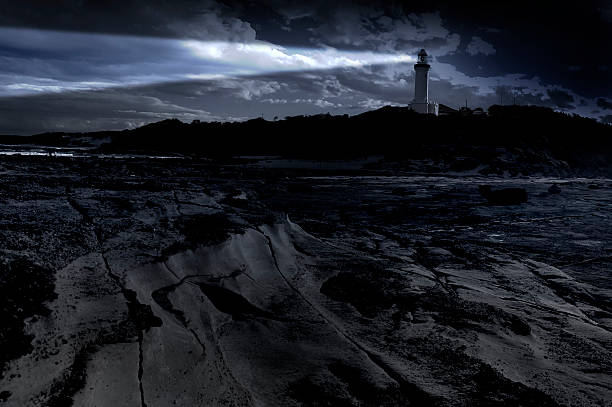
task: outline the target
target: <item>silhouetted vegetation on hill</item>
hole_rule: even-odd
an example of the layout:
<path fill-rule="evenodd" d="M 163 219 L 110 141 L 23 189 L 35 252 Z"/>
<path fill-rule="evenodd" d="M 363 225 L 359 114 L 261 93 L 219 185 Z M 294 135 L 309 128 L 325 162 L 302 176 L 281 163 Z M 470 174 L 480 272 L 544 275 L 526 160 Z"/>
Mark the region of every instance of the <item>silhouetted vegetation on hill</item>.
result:
<path fill-rule="evenodd" d="M 328 159 L 341 159 L 377 155 L 382 155 L 390 162 L 418 161 L 429 160 L 436 164 L 426 170 L 463 171 L 485 166 L 481 171 L 499 173 L 507 170 L 512 173 L 554 170 L 563 171 L 573 168 L 606 169 L 612 156 L 612 127 L 587 118 L 556 112 L 548 108 L 529 106 L 491 106 L 488 115 L 464 115 L 436 116 L 416 114 L 407 108 L 386 106 L 380 109 L 353 116 L 344 115 L 334 116 L 328 114 L 290 117 L 277 121 L 255 119 L 243 122 L 196 122 L 188 124 L 172 118 L 131 130 L 67 135 L 58 133 L 33 136 L 37 143 L 47 140 L 56 144 L 73 143 L 81 137 L 106 138 L 99 150 L 105 152 L 130 152 L 177 153 L 213 157 L 244 155 L 278 155 L 305 158 Z"/>

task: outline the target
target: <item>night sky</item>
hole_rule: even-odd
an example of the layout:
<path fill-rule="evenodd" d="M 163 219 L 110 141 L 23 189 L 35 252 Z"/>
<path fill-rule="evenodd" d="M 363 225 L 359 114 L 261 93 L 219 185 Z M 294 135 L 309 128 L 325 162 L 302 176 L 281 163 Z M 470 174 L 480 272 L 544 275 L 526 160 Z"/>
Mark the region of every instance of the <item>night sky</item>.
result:
<path fill-rule="evenodd" d="M 457 108 L 467 102 L 470 107 L 485 107 L 498 103 L 538 104 L 612 123 L 612 0 L 552 1 L 545 0 L 515 1 L 396 2 L 290 1 L 123 0 L 102 2 L 93 0 L 55 1 L 0 1 L 0 134 L 31 134 L 46 131 L 83 131 L 132 128 L 154 121 L 175 117 L 184 121 L 239 120 L 262 116 L 268 118 L 317 113 L 354 114 L 388 105 L 405 105 L 413 99 L 413 65 L 417 51 L 424 47 L 432 57 L 430 96 L 433 100 Z"/>

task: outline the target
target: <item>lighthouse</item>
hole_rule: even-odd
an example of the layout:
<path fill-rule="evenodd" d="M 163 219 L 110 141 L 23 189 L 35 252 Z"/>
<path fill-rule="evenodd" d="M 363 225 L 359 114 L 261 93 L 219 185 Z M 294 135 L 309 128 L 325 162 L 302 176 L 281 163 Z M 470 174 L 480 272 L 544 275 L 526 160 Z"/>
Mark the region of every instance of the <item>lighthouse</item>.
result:
<path fill-rule="evenodd" d="M 414 99 L 411 105 L 412 109 L 418 113 L 438 115 L 438 104 L 429 100 L 428 82 L 430 66 L 428 62 L 428 55 L 424 48 L 419 51 L 417 63 L 414 65 L 415 75 L 415 92 Z"/>

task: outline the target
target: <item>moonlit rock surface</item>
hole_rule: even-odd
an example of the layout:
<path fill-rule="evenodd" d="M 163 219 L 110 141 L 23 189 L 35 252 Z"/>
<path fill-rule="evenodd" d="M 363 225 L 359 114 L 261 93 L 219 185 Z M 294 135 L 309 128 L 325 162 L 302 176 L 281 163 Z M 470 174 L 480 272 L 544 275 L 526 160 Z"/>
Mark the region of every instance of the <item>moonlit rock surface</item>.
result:
<path fill-rule="evenodd" d="M 316 405 L 567 405 L 588 406 L 609 404 L 612 387 L 612 323 L 608 217 L 612 181 L 598 180 L 599 189 L 589 189 L 592 179 L 560 179 L 562 194 L 548 194 L 551 179 L 534 178 L 512 179 L 465 176 L 339 176 L 306 168 L 285 170 L 253 164 L 135 159 L 72 161 L 54 157 L 14 157 L 3 165 L 2 188 L 7 192 L 0 216 L 5 227 L 0 245 L 7 263 L 38 265 L 47 272 L 52 293 L 29 289 L 50 312 L 37 311 L 23 320 L 23 330 L 11 330 L 7 349 L 15 349 L 15 357 L 4 359 L 0 386 L 6 405 L 145 406 L 192 405 L 278 406 Z M 499 188 L 525 188 L 530 201 L 512 206 L 489 205 L 477 189 L 487 183 Z M 16 344 L 30 342 L 31 349 L 19 350 Z M 16 287 L 28 285 L 17 277 Z"/>

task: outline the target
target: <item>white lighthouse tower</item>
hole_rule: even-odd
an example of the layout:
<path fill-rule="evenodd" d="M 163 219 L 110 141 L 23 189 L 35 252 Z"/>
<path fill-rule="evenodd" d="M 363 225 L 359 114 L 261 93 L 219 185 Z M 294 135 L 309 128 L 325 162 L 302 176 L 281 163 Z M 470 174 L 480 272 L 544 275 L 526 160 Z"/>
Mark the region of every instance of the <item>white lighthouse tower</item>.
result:
<path fill-rule="evenodd" d="M 421 49 L 418 55 L 418 62 L 414 65 L 415 75 L 415 94 L 414 99 L 411 105 L 412 109 L 418 113 L 438 115 L 438 104 L 429 100 L 428 87 L 428 83 L 430 66 L 428 62 L 428 55 L 424 49 Z"/>

